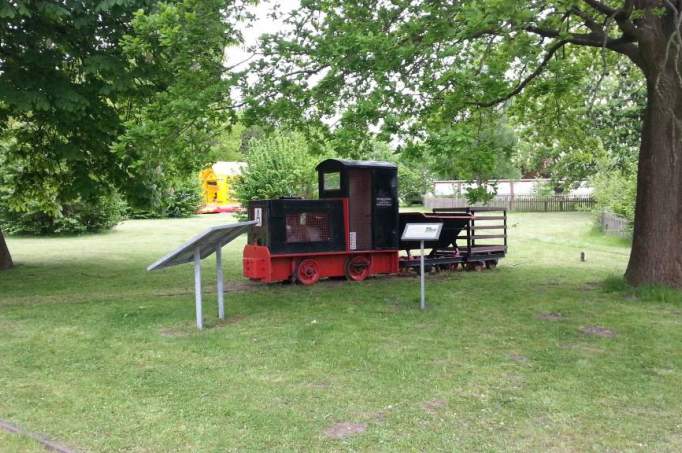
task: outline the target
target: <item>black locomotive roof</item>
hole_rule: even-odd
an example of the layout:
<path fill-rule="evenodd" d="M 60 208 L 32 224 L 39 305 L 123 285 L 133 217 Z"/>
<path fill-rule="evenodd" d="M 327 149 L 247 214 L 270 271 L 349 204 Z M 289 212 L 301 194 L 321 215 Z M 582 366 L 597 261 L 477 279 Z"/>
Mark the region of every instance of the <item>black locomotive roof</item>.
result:
<path fill-rule="evenodd" d="M 397 165 L 395 163 L 380 161 L 364 161 L 341 159 L 327 159 L 317 164 L 316 170 L 335 170 L 341 168 L 360 168 L 371 169 L 376 168 L 397 169 Z"/>

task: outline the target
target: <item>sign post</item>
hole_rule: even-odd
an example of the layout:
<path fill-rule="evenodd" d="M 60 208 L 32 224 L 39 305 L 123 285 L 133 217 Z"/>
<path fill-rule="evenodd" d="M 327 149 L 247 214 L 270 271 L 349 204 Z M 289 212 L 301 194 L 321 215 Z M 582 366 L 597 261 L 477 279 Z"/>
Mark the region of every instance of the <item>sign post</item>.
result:
<path fill-rule="evenodd" d="M 406 241 L 413 240 L 419 240 L 421 252 L 420 259 L 420 309 L 423 310 L 426 308 L 425 301 L 425 262 L 424 249 L 425 241 L 434 241 L 439 239 L 443 224 L 444 223 L 407 223 L 403 232 L 401 240 Z"/>

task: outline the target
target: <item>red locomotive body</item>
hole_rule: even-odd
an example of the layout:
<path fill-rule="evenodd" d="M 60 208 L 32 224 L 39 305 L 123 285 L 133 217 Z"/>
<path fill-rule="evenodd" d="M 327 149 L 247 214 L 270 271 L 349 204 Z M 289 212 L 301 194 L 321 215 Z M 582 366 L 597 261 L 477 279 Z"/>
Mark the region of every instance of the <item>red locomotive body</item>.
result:
<path fill-rule="evenodd" d="M 320 278 L 343 277 L 355 281 L 361 281 L 371 275 L 396 273 L 402 268 L 413 268 L 415 263 L 408 252 L 416 247 L 414 243 L 400 243 L 399 234 L 405 222 L 445 222 L 445 228 L 440 241 L 430 245 L 431 251 L 429 266 L 441 269 L 452 269 L 465 262 L 478 266 L 477 270 L 492 266 L 506 251 L 506 235 L 503 246 L 475 247 L 474 219 L 478 218 L 469 207 L 455 212 L 427 214 L 414 213 L 399 215 L 397 165 L 385 162 L 328 159 L 318 165 L 319 200 L 306 200 L 291 198 L 252 201 L 248 208 L 249 219 L 258 221 L 250 231 L 243 255 L 243 274 L 251 280 L 264 282 L 295 281 L 308 285 L 316 283 Z M 458 238 L 467 240 L 467 246 L 461 250 L 456 243 Z M 503 228 L 506 233 L 506 212 L 504 217 L 478 217 L 482 219 L 505 218 Z M 406 258 L 398 256 L 401 249 L 408 251 Z M 467 236 L 459 236 L 464 229 Z M 479 228 L 496 228 L 488 226 Z"/>

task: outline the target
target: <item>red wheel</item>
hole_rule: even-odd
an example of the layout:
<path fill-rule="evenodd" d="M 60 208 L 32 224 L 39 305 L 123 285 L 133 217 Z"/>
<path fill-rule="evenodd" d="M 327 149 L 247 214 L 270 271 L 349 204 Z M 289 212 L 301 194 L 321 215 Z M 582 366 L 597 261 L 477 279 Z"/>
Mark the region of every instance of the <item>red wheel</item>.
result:
<path fill-rule="evenodd" d="M 304 285 L 312 285 L 319 281 L 320 275 L 319 266 L 317 262 L 313 259 L 304 259 L 298 264 L 296 272 L 296 277 L 298 281 Z"/>
<path fill-rule="evenodd" d="M 369 276 L 370 272 L 370 267 L 371 261 L 368 257 L 357 255 L 359 256 L 349 257 L 346 261 L 345 270 L 345 274 L 347 279 L 353 281 L 363 281 Z"/>

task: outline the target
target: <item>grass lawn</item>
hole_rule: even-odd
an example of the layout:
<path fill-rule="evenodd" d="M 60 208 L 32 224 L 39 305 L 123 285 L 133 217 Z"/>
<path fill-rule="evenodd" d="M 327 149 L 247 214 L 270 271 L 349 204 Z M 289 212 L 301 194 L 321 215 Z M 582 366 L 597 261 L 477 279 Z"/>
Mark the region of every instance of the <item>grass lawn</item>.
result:
<path fill-rule="evenodd" d="M 312 287 L 252 284 L 241 277 L 242 238 L 224 249 L 228 322 L 217 323 L 212 259 L 204 262 L 206 330 L 194 329 L 193 274 L 189 265 L 147 274 L 146 266 L 203 228 L 228 221 L 227 216 L 125 222 L 109 234 L 69 238 L 11 238 L 8 242 L 18 267 L 0 274 L 0 418 L 81 451 L 370 450 L 646 450 L 679 451 L 682 447 L 682 294 L 668 289 L 630 290 L 621 281 L 629 250 L 622 241 L 594 234 L 588 213 L 510 215 L 510 254 L 495 271 L 428 275 L 427 312 L 419 312 L 417 277 L 378 278 L 355 284 L 339 281 L 322 282 Z M 38 444 L 19 436 L 0 432 L 0 451 L 40 451 Z M 586 251 L 587 263 L 580 262 L 580 251 Z M 342 437 L 344 429 L 362 431 Z"/>

